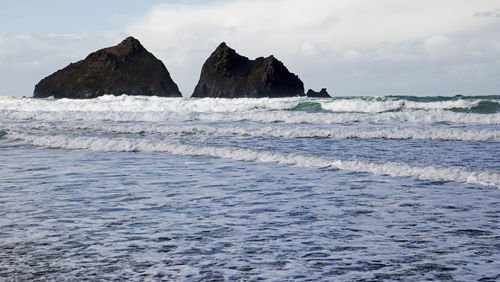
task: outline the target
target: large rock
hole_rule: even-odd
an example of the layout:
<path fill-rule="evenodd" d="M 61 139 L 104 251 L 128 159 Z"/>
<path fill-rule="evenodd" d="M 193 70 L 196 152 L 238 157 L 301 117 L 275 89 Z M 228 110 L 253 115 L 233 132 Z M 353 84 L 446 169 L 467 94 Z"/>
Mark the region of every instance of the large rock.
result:
<path fill-rule="evenodd" d="M 34 97 L 41 98 L 53 96 L 57 98 L 94 98 L 105 94 L 122 95 L 120 94 L 171 97 L 183 97 L 163 63 L 144 48 L 138 40 L 132 37 L 128 37 L 119 44 L 115 46 L 99 50 L 87 56 L 84 60 L 71 64 L 64 68 L 43 79 L 35 86 Z"/>
<path fill-rule="evenodd" d="M 289 72 L 287 68 L 278 60 L 273 55 L 266 58 L 260 57 L 254 60 L 250 60 L 246 57 L 239 55 L 232 49 L 228 47 L 225 43 L 221 43 L 206 61 L 203 65 L 199 81 L 193 93 L 192 97 L 207 97 L 238 98 L 285 97 L 304 96 L 304 86 L 302 81 L 294 74 Z"/>
<path fill-rule="evenodd" d="M 307 97 L 322 98 L 332 98 L 328 93 L 325 87 L 320 90 L 320 92 L 313 91 L 312 89 L 309 89 L 306 94 Z"/>

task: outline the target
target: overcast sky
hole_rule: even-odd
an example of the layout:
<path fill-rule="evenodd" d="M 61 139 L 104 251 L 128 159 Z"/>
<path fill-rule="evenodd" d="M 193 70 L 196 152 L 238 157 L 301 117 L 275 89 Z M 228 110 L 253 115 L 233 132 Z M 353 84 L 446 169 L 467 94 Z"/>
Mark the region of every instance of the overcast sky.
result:
<path fill-rule="evenodd" d="M 274 55 L 303 80 L 305 87 L 317 90 L 325 86 L 331 94 L 344 96 L 355 95 L 481 95 L 500 94 L 500 1 L 496 0 L 293 0 L 174 1 L 146 0 L 141 1 L 95 0 L 77 1 L 55 0 L 24 0 L 16 1 L 0 0 L 0 95 L 17 96 L 32 96 L 34 85 L 42 78 L 98 49 L 114 45 L 130 35 L 140 40 L 147 49 L 164 62 L 184 96 L 190 96 L 198 80 L 202 64 L 219 43 L 224 41 L 241 54 L 251 58 Z"/>

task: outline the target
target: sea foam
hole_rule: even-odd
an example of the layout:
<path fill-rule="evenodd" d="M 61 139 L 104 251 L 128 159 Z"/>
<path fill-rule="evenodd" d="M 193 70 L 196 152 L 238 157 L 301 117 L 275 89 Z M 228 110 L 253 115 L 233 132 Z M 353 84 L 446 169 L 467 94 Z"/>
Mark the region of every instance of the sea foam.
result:
<path fill-rule="evenodd" d="M 450 141 L 481 142 L 500 142 L 500 130 L 491 130 L 468 128 L 448 128 L 438 127 L 426 128 L 406 126 L 402 127 L 360 126 L 355 127 L 327 126 L 294 125 L 272 124 L 258 126 L 250 125 L 243 127 L 236 125 L 203 124 L 199 125 L 182 124 L 178 125 L 168 125 L 153 123 L 132 124 L 72 123 L 74 124 L 60 123 L 55 124 L 43 122 L 32 124 L 4 124 L 0 122 L 0 126 L 5 129 L 12 129 L 16 131 L 48 130 L 71 131 L 78 131 L 82 130 L 115 134 L 155 134 L 169 136 L 237 136 L 279 138 L 318 138 L 341 139 L 381 139 L 404 140 L 427 140 Z"/>
<path fill-rule="evenodd" d="M 473 107 L 482 101 L 481 99 L 432 102 L 420 102 L 387 99 L 380 101 L 374 98 L 316 99 L 304 98 L 268 99 L 201 99 L 124 96 L 105 96 L 89 100 L 58 99 L 60 100 L 0 97 L 0 117 L 8 119 L 54 121 L 69 120 L 151 121 L 197 121 L 206 122 L 223 121 L 251 121 L 263 123 L 312 124 L 336 124 L 365 122 L 370 123 L 392 123 L 397 122 L 420 123 L 447 123 L 496 125 L 500 124 L 500 113 L 484 114 L 466 112 L 468 108 Z M 302 103 L 311 103 L 319 105 L 317 112 L 297 111 Z M 463 113 L 456 110 L 464 109 Z"/>
<path fill-rule="evenodd" d="M 188 145 L 174 142 L 148 140 L 144 139 L 122 138 L 90 137 L 71 137 L 63 135 L 35 135 L 13 132 L 9 132 L 6 137 L 12 140 L 21 140 L 35 146 L 57 149 L 81 149 L 99 152 L 163 152 L 175 155 L 186 156 L 214 157 L 239 161 L 273 163 L 281 165 L 289 165 L 302 167 L 319 168 L 323 167 L 356 172 L 362 172 L 395 177 L 413 177 L 424 180 L 439 181 L 450 181 L 495 187 L 500 189 L 500 174 L 488 171 L 471 171 L 458 167 L 437 167 L 433 166 L 417 167 L 395 162 L 377 163 L 372 162 L 335 159 L 297 154 L 284 154 L 276 152 L 241 149 L 226 146 L 224 147 Z"/>

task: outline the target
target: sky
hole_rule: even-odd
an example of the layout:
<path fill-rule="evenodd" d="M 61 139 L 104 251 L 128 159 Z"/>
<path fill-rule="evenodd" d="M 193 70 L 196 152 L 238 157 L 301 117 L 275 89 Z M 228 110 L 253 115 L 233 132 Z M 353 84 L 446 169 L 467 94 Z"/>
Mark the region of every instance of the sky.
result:
<path fill-rule="evenodd" d="M 443 96 L 458 95 L 500 95 L 500 0 L 285 0 L 206 0 L 202 1 L 158 0 L 129 1 L 105 0 L 67 1 L 63 0 L 0 0 L 0 96 L 32 96 L 35 84 L 43 78 L 99 49 L 117 44 L 127 36 L 133 36 L 141 41 L 145 48 L 162 60 L 185 97 L 190 96 L 199 78 L 202 64 L 219 44 L 224 41 L 239 53 L 252 59 L 261 56 L 274 55 L 304 82 L 306 89 L 327 88 L 330 94 L 338 96 L 377 96 L 390 95 Z"/>

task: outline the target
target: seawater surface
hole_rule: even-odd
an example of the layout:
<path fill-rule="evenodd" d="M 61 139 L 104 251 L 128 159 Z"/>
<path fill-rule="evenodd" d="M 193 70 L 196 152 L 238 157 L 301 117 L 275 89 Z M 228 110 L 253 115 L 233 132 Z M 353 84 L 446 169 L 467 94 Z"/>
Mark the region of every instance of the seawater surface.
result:
<path fill-rule="evenodd" d="M 149 280 L 429 280 L 500 280 L 500 233 L 498 229 L 500 211 L 500 96 L 411 97 L 407 96 L 267 99 L 200 99 L 123 96 L 83 100 L 0 97 L 0 150 L 2 158 L 0 169 L 0 280 L 65 280 L 94 279 Z"/>

